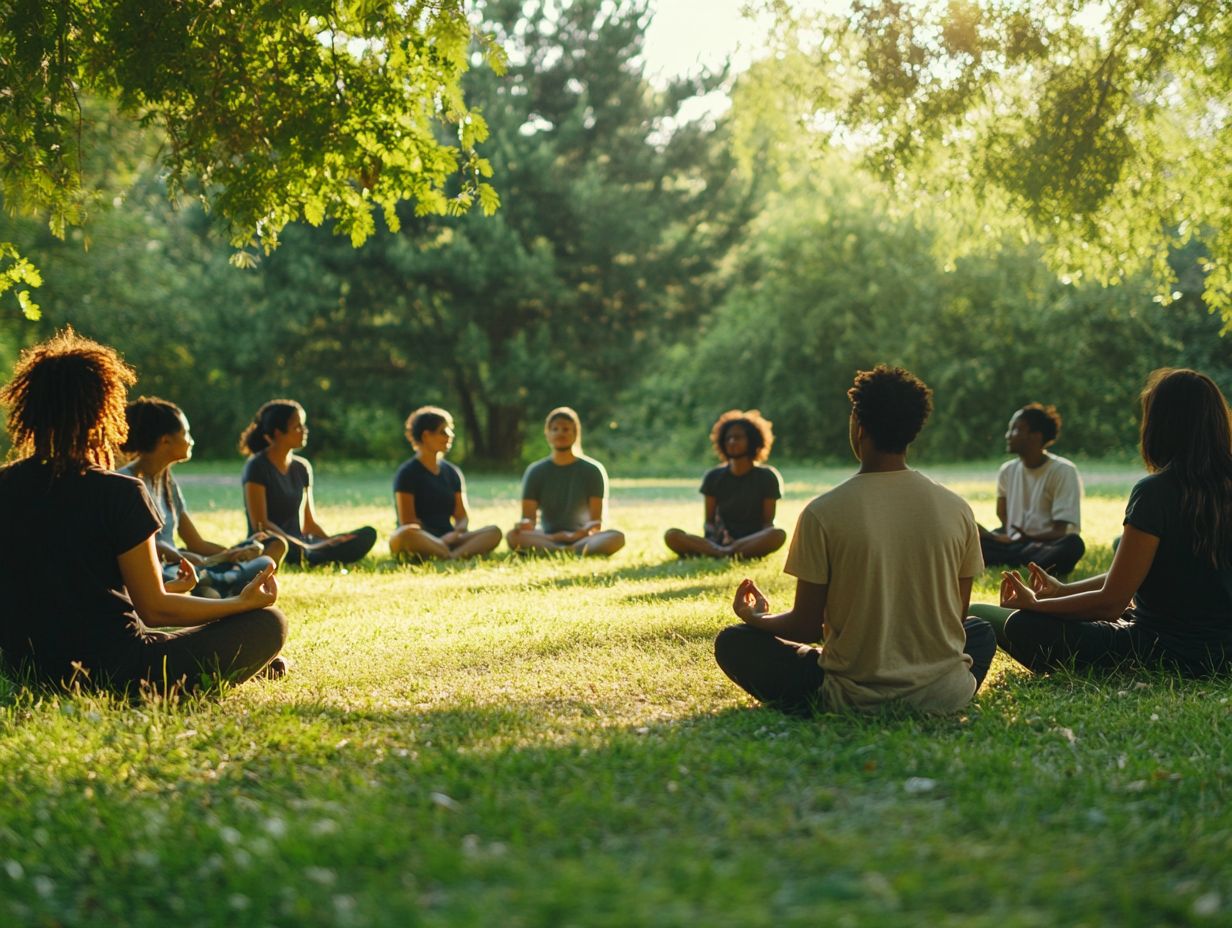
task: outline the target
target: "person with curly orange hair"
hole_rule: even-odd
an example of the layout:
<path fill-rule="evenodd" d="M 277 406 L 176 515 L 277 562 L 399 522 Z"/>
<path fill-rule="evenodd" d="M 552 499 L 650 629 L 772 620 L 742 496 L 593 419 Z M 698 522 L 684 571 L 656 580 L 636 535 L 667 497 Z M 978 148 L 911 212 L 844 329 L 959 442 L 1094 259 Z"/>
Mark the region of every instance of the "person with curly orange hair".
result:
<path fill-rule="evenodd" d="M 162 521 L 141 480 L 111 471 L 115 452 L 127 436 L 126 389 L 136 381 L 134 372 L 113 350 L 67 330 L 21 354 L 9 383 L 1 391 L 15 460 L 0 470 L 0 521 L 14 529 L 0 534 L 0 579 L 9 600 L 0 618 L 0 663 L 9 673 L 46 683 L 132 693 L 146 687 L 163 693 L 177 686 L 189 691 L 221 679 L 240 683 L 265 669 L 280 651 L 286 638 L 286 619 L 273 606 L 278 594 L 271 563 L 234 598 L 206 599 L 186 595 L 197 582 L 193 566 L 182 559 L 178 578 L 165 584 L 154 541 Z M 66 538 L 73 557 L 67 577 L 64 558 L 49 555 L 66 549 Z M 178 632 L 156 631 L 150 626 L 186 628 Z"/>
<path fill-rule="evenodd" d="M 782 478 L 776 469 L 765 464 L 774 440 L 772 425 L 757 409 L 745 411 L 733 409 L 722 414 L 712 427 L 710 438 L 717 454 L 724 463 L 705 473 L 700 489 L 704 497 L 704 535 L 699 537 L 674 527 L 665 533 L 664 540 L 669 549 L 682 557 L 694 555 L 752 558 L 763 557 L 781 548 L 786 540 L 786 532 L 774 526 L 777 502 L 782 496 Z"/>

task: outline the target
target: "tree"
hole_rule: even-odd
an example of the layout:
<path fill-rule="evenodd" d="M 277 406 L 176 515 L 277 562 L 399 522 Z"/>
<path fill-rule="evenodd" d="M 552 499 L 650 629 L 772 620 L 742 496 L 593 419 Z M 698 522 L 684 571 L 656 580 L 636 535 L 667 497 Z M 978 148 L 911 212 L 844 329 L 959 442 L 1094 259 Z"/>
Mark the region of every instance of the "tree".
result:
<path fill-rule="evenodd" d="M 348 268 L 321 278 L 318 267 L 285 248 L 266 263 L 268 292 L 280 315 L 324 316 L 355 350 L 351 363 L 365 365 L 368 384 L 405 382 L 403 405 L 432 400 L 450 404 L 459 418 L 466 451 L 482 461 L 508 466 L 522 457 L 524 439 L 551 405 L 573 403 L 588 421 L 608 421 L 618 395 L 656 359 L 662 341 L 690 328 L 720 297 L 724 283 L 716 269 L 756 208 L 754 187 L 733 172 L 722 129 L 707 123 L 678 121 L 681 103 L 719 83 L 723 75 L 680 81 L 660 91 L 643 78 L 640 56 L 647 17 L 644 3 L 582 0 L 561 4 L 502 0 L 483 6 L 484 27 L 507 50 L 511 66 L 503 79 L 476 69 L 464 77 L 465 95 L 482 109 L 492 132 L 485 149 L 501 179 L 503 206 L 495 217 L 405 216 L 401 234 L 378 235 L 363 251 L 345 255 L 310 231 L 303 241 L 328 268 Z M 323 343 L 308 338 L 298 356 Z M 305 300 L 322 304 L 304 315 Z"/>
<path fill-rule="evenodd" d="M 315 225 L 328 219 L 357 245 L 374 232 L 374 208 L 392 229 L 400 224 L 396 204 L 410 200 L 418 213 L 462 212 L 477 203 L 489 214 L 499 199 L 484 179 L 492 172 L 475 147 L 487 134 L 482 116 L 466 104 L 461 85 L 475 36 L 461 0 L 292 0 L 220 3 L 203 0 L 11 0 L 0 8 L 0 195 L 9 211 L 45 214 L 54 235 L 84 221 L 98 196 L 85 167 L 95 142 L 97 99 L 163 134 L 161 157 L 170 195 L 197 197 L 222 219 L 235 246 L 272 250 L 287 223 L 301 219 Z M 39 285 L 38 274 L 10 243 L 0 243 L 0 290 Z M 498 71 L 504 61 L 498 46 L 483 39 L 488 60 Z M 26 288 L 17 297 L 27 314 L 35 312 Z M 441 140 L 446 128 L 456 136 L 453 144 Z M 239 251 L 238 264 L 253 260 Z"/>
<path fill-rule="evenodd" d="M 1091 274 L 1106 282 L 1120 281 L 1147 266 L 1154 270 L 1162 304 L 1174 299 L 1169 254 L 1198 238 L 1204 245 L 1205 300 L 1232 326 L 1232 168 L 1224 153 L 1232 139 L 1232 55 L 1232 7 L 1223 0 L 1116 0 L 1104 5 L 1077 0 L 960 0 L 926 4 L 892 0 L 853 0 L 849 15 L 825 20 L 812 47 L 815 66 L 828 79 L 816 81 L 812 109 L 836 120 L 827 130 L 866 143 L 867 163 L 905 192 L 932 194 L 937 202 L 958 191 L 975 190 L 994 213 L 1024 218 L 1030 232 L 1048 245 L 1052 262 L 1070 275 Z M 781 20 L 801 32 L 807 24 L 782 0 L 774 0 Z"/>

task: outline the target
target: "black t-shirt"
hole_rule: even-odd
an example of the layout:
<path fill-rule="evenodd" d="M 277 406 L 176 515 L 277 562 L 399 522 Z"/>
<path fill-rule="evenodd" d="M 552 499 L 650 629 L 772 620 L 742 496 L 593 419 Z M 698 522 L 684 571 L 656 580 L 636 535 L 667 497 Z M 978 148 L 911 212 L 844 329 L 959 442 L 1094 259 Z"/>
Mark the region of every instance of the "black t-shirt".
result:
<path fill-rule="evenodd" d="M 160 528 L 161 520 L 140 480 L 97 468 L 52 480 L 49 466 L 27 459 L 0 470 L 0 565 L 0 582 L 8 602 L 0 614 L 0 649 L 10 667 L 29 662 L 41 675 L 54 679 L 69 679 L 72 661 L 101 672 L 121 664 L 136 646 L 142 627 L 125 588 L 116 557 L 146 540 Z"/>
<path fill-rule="evenodd" d="M 306 492 L 311 487 L 313 476 L 311 466 L 307 460 L 295 455 L 291 456 L 287 473 L 283 474 L 275 467 L 264 452 L 250 456 L 244 466 L 241 480 L 243 484 L 254 483 L 265 487 L 267 518 L 290 536 L 298 538 L 304 537 L 301 525 L 301 511 Z M 246 512 L 249 535 L 258 530 L 252 521 L 251 515 Z"/>
<path fill-rule="evenodd" d="M 416 456 L 400 466 L 395 476 L 393 488 L 395 493 L 402 492 L 414 496 L 415 513 L 422 527 L 433 536 L 441 537 L 453 529 L 456 494 L 464 491 L 464 479 L 460 471 L 447 461 L 441 460 L 439 474 L 433 474 Z"/>
<path fill-rule="evenodd" d="M 1132 490 L 1124 519 L 1126 524 L 1159 538 L 1159 545 L 1147 575 L 1135 595 L 1134 615 L 1138 621 L 1148 626 L 1169 644 L 1199 660 L 1209 652 L 1208 645 L 1219 644 L 1232 649 L 1232 577 L 1196 559 L 1193 548 L 1194 527 L 1185 521 L 1181 508 L 1181 484 L 1166 470 L 1141 479 Z"/>
<path fill-rule="evenodd" d="M 719 531 L 725 528 L 734 539 L 744 537 L 764 528 L 764 500 L 782 498 L 782 480 L 777 470 L 769 466 L 756 466 L 741 476 L 734 475 L 726 463 L 705 473 L 700 489 L 702 495 L 715 497 L 717 505 L 716 519 Z"/>

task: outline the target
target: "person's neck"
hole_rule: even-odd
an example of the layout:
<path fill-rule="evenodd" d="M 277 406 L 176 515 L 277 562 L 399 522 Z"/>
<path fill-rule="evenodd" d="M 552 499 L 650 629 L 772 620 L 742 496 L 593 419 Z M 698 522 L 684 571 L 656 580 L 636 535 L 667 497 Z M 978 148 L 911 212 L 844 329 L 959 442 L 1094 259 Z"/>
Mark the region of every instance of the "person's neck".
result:
<path fill-rule="evenodd" d="M 858 473 L 880 473 L 907 470 L 906 452 L 898 453 L 890 453 L 881 451 L 867 441 L 861 448 L 861 464 Z"/>
<path fill-rule="evenodd" d="M 567 465 L 573 463 L 578 459 L 572 448 L 562 450 L 553 448 L 551 455 L 551 459 L 554 464 L 559 465 Z"/>
<path fill-rule="evenodd" d="M 752 459 L 746 455 L 734 458 L 730 458 L 728 464 L 730 472 L 736 476 L 741 476 L 753 469 L 754 465 Z"/>
<path fill-rule="evenodd" d="M 1047 461 L 1047 456 L 1046 449 L 1041 448 L 1033 451 L 1019 453 L 1019 457 L 1022 462 L 1027 468 L 1034 469 L 1039 467 Z"/>
<path fill-rule="evenodd" d="M 288 469 L 290 458 L 292 455 L 293 449 L 276 445 L 270 445 L 265 452 L 266 456 L 275 467 L 284 472 Z"/>
<path fill-rule="evenodd" d="M 440 461 L 443 455 L 423 449 L 419 449 L 416 453 L 417 459 L 428 469 L 434 474 L 439 473 L 440 467 Z"/>
<path fill-rule="evenodd" d="M 170 462 L 163 460 L 156 454 L 138 455 L 130 466 L 136 476 L 154 481 L 165 472 Z"/>

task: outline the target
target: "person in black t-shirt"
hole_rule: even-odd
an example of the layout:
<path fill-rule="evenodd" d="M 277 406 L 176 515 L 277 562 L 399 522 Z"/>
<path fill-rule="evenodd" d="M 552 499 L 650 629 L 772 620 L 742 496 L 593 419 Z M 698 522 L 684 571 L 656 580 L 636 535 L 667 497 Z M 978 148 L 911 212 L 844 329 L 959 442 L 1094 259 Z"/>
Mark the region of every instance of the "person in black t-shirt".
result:
<path fill-rule="evenodd" d="M 363 558 L 374 545 L 377 535 L 375 528 L 368 526 L 332 536 L 316 521 L 313 491 L 313 470 L 308 460 L 293 453 L 305 446 L 308 436 L 305 410 L 294 400 L 278 399 L 263 404 L 240 436 L 239 446 L 242 453 L 250 454 L 241 476 L 249 534 L 263 531 L 282 539 L 287 545 L 286 559 L 293 564 L 352 563 Z"/>
<path fill-rule="evenodd" d="M 1003 573 L 1001 605 L 1018 609 L 1005 624 L 1006 651 L 1037 673 L 1061 666 L 1109 669 L 1130 666 L 1162 667 L 1189 676 L 1232 671 L 1232 432 L 1226 400 L 1211 378 L 1191 370 L 1161 369 L 1151 375 L 1142 394 L 1141 454 L 1149 472 L 1132 490 L 1125 514 L 1123 535 L 1108 573 L 1075 583 L 1060 583 L 1032 563 L 1028 583 L 1012 572 Z"/>
<path fill-rule="evenodd" d="M 406 422 L 406 435 L 417 453 L 397 470 L 393 486 L 398 527 L 389 540 L 392 554 L 424 558 L 463 559 L 488 554 L 499 545 L 503 533 L 497 526 L 491 525 L 473 530 L 469 529 L 465 480 L 460 470 L 443 458 L 453 444 L 455 431 L 452 418 L 448 412 L 437 407 L 425 406 L 412 412 Z"/>
<path fill-rule="evenodd" d="M 262 671 L 280 651 L 286 638 L 286 620 L 276 608 L 277 585 L 271 563 L 234 598 L 206 599 L 184 595 L 197 583 L 193 566 L 181 559 L 179 577 L 165 584 L 154 542 L 162 521 L 140 480 L 110 471 L 115 450 L 126 437 L 125 398 L 136 375 L 112 350 L 68 330 L 23 353 L 0 399 L 8 408 L 9 434 L 18 460 L 0 470 L 0 521 L 11 529 L 0 534 L 0 580 L 9 601 L 0 613 L 0 659 L 8 672 L 46 683 L 130 692 L 147 687 L 162 692 L 177 687 L 191 690 L 222 677 L 238 683 Z M 64 549 L 66 539 L 72 540 L 72 566 L 66 574 L 64 559 L 47 555 Z M 185 627 L 176 633 L 152 630 L 151 626 Z"/>
<path fill-rule="evenodd" d="M 756 410 L 743 411 L 734 409 L 722 414 L 711 429 L 710 437 L 717 454 L 725 463 L 705 473 L 700 491 L 704 496 L 704 536 L 697 536 L 673 527 L 665 533 L 664 540 L 670 550 L 681 556 L 697 555 L 752 558 L 763 557 L 781 548 L 786 540 L 786 532 L 774 526 L 777 501 L 782 495 L 782 480 L 777 470 L 765 464 L 774 440 L 771 423 Z"/>

